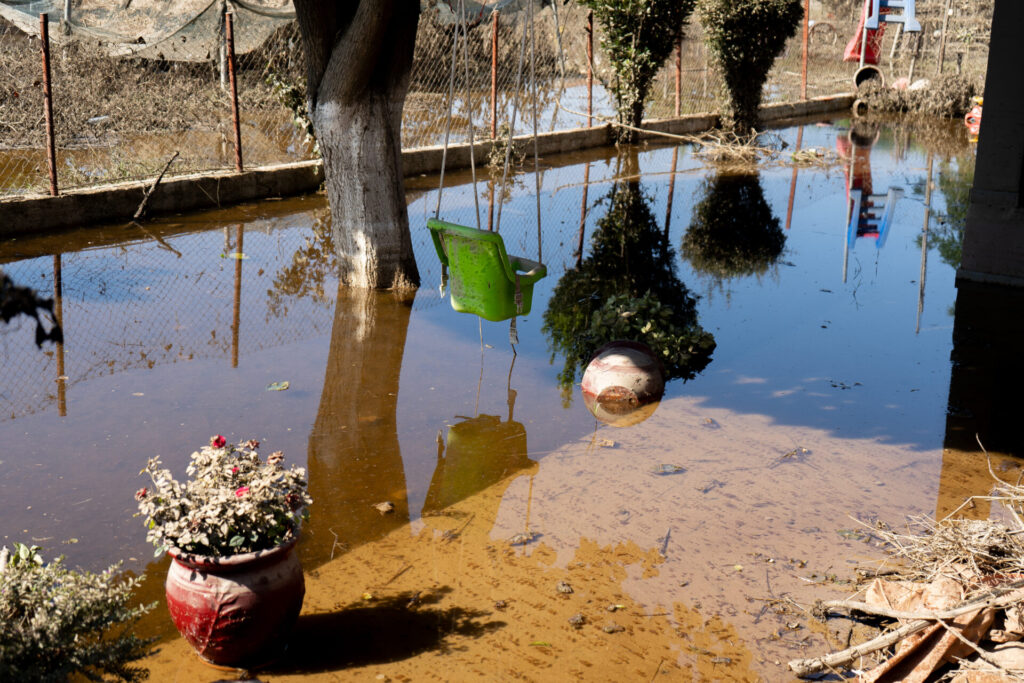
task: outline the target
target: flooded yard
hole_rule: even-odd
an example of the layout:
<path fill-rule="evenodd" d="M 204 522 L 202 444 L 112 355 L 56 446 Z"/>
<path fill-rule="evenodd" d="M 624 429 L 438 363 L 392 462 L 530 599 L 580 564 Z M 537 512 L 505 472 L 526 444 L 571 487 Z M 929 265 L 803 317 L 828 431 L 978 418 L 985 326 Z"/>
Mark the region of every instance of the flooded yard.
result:
<path fill-rule="evenodd" d="M 1013 343 L 954 344 L 954 312 L 985 328 L 999 307 L 956 292 L 954 278 L 974 152 L 961 125 L 937 133 L 883 123 L 853 130 L 842 120 L 774 131 L 788 146 L 778 159 L 739 179 L 682 147 L 650 145 L 625 162 L 613 149 L 542 160 L 539 232 L 531 173 L 521 175 L 504 205 L 480 182 L 481 223 L 497 217 L 509 252 L 546 263 L 513 355 L 507 325 L 454 312 L 439 290 L 443 275 L 426 226 L 437 201 L 436 177 L 407 180 L 409 211 L 422 286 L 414 297 L 338 290 L 326 199 L 313 195 L 151 221 L 143 227 L 110 226 L 0 243 L 0 266 L 14 281 L 56 295 L 66 341 L 36 350 L 29 324 L 0 329 L 0 543 L 32 542 L 92 571 L 124 558 L 126 570 L 146 576 L 143 599 L 161 601 L 141 630 L 161 637 L 160 652 L 145 662 L 154 681 L 213 681 L 227 676 L 200 663 L 174 629 L 161 600 L 168 558 L 154 558 L 132 498 L 147 458 L 156 455 L 181 475 L 190 454 L 216 433 L 235 441 L 252 438 L 308 469 L 313 506 L 299 546 L 308 586 L 303 613 L 285 657 L 255 675 L 262 680 L 505 680 L 788 680 L 786 660 L 846 647 L 847 634 L 827 630 L 807 613 L 814 600 L 848 594 L 857 569 L 874 567 L 886 555 L 862 521 L 902 522 L 907 515 L 945 515 L 969 495 L 986 493 L 992 482 L 972 435 L 980 430 L 1000 471 L 1017 470 L 1018 440 L 1005 425 L 1009 405 L 992 393 Z M 625 272 L 665 296 L 695 296 L 695 322 L 715 339 L 709 363 L 672 381 L 650 417 L 622 429 L 595 420 L 580 396 L 578 369 L 557 339 L 574 277 L 614 280 Z M 639 171 L 638 209 L 657 223 L 653 262 L 614 248 L 614 190 Z M 449 174 L 440 207 L 443 220 L 475 226 L 473 189 L 467 174 Z M 848 193 L 880 208 L 893 209 L 883 226 L 849 217 Z M 798 148 L 822 151 L 796 167 L 789 154 Z"/>

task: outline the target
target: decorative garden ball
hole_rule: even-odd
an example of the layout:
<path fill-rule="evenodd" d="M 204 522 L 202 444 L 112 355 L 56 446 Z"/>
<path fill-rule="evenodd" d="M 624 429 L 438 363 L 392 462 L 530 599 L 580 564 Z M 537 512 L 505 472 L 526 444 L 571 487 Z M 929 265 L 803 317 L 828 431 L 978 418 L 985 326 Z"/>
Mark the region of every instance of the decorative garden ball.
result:
<path fill-rule="evenodd" d="M 584 372 L 582 383 L 582 391 L 585 405 L 601 421 L 611 425 L 621 427 L 633 425 L 646 419 L 653 413 L 664 391 L 664 370 L 658 358 L 648 346 L 635 341 L 613 341 L 597 351 Z"/>

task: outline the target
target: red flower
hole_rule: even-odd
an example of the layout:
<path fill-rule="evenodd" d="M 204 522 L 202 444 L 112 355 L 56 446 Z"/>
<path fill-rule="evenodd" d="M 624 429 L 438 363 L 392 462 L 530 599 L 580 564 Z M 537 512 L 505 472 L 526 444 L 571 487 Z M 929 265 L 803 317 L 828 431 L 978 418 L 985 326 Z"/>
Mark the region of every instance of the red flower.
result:
<path fill-rule="evenodd" d="M 236 497 L 241 497 L 245 495 L 250 491 L 250 487 L 244 486 L 235 490 Z"/>
<path fill-rule="evenodd" d="M 140 489 L 135 493 L 135 498 L 138 502 L 142 500 L 148 495 L 148 488 L 144 487 Z"/>
<path fill-rule="evenodd" d="M 236 467 L 233 467 L 231 471 L 233 475 L 234 474 L 237 474 L 238 470 L 238 469 L 237 465 Z"/>
<path fill-rule="evenodd" d="M 226 438 L 221 435 L 217 435 L 211 438 L 210 445 L 215 448 L 223 448 L 226 444 Z"/>

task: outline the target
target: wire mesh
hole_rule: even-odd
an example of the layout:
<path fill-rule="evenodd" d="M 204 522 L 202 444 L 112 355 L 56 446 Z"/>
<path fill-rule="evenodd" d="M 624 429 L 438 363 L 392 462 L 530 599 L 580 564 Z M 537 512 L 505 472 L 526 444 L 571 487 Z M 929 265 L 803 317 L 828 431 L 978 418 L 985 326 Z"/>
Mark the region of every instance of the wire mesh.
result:
<path fill-rule="evenodd" d="M 51 53 L 59 187 L 69 188 L 153 177 L 176 150 L 181 152 L 170 174 L 233 168 L 234 157 L 230 99 L 223 53 L 223 4 L 218 0 L 188 0 L 182 27 L 155 27 L 134 46 L 123 33 L 81 27 L 99 16 L 95 7 L 68 24 L 69 35 L 55 25 Z M 510 121 L 513 105 L 518 105 L 517 133 L 532 132 L 531 55 L 537 88 L 537 129 L 541 132 L 586 126 L 587 92 L 587 9 L 575 1 L 536 4 L 533 19 L 535 49 L 522 51 L 524 29 L 529 27 L 528 3 L 510 3 L 493 18 L 487 1 L 468 26 L 468 71 L 462 48 L 452 51 L 456 24 L 439 20 L 437 11 L 422 11 L 403 118 L 403 147 L 410 148 L 443 143 L 449 101 L 449 87 L 453 87 L 451 142 L 467 141 L 471 119 L 476 140 L 491 137 L 493 105 L 495 129 Z M 246 167 L 311 158 L 312 148 L 294 108 L 304 100 L 304 61 L 301 38 L 284 2 L 267 0 L 273 6 L 262 15 L 235 7 L 241 138 Z M 0 72 L 5 96 L 0 97 L 0 196 L 42 192 L 47 186 L 40 47 L 28 21 L 19 26 L 0 18 Z M 918 0 L 916 7 L 923 31 L 909 35 L 891 23 L 881 38 L 881 65 L 888 79 L 934 77 L 941 71 L 961 74 L 983 87 L 992 4 L 965 0 Z M 649 119 L 723 109 L 722 83 L 695 14 L 687 28 L 679 67 L 680 93 L 676 100 L 676 55 L 670 57 L 656 79 L 646 109 Z M 857 64 L 841 61 L 844 47 L 857 31 L 860 0 L 824 0 L 810 4 L 806 91 L 808 97 L 851 91 Z M 765 102 L 793 101 L 803 96 L 803 35 L 799 29 L 772 70 L 765 88 Z M 601 83 L 611 77 L 600 47 L 601 29 L 595 26 L 593 112 L 600 119 L 613 118 L 612 100 Z M 492 43 L 497 43 L 492 82 Z"/>

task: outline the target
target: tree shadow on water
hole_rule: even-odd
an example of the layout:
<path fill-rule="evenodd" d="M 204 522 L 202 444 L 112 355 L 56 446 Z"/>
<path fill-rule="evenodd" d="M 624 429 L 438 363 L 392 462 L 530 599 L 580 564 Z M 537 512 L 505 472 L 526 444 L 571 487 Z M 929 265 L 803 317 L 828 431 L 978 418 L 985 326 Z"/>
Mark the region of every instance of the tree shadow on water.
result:
<path fill-rule="evenodd" d="M 440 608 L 436 606 L 451 588 L 444 588 L 428 594 L 408 592 L 370 602 L 353 603 L 334 612 L 304 615 L 299 618 L 294 629 L 287 654 L 279 663 L 261 672 L 267 674 L 309 674 L 333 671 L 349 667 L 364 666 L 399 661 L 430 651 L 446 652 L 458 647 L 449 642 L 450 638 L 478 638 L 505 626 L 504 621 L 483 621 L 492 613 L 456 607 Z"/>

